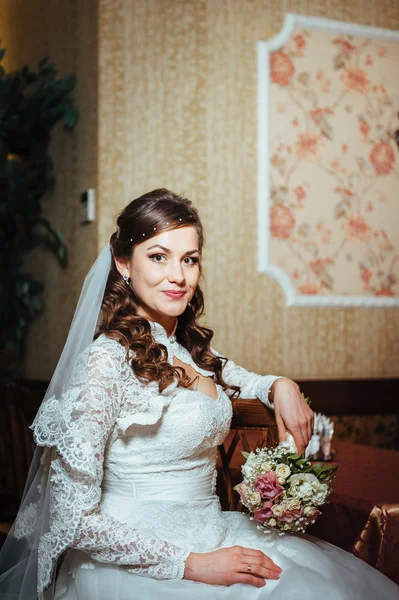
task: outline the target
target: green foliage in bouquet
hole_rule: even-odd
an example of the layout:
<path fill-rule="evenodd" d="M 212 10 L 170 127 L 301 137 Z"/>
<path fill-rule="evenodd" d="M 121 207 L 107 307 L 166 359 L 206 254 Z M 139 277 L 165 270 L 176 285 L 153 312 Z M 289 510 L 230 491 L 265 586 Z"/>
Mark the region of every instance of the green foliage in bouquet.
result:
<path fill-rule="evenodd" d="M 279 459 L 280 464 L 287 464 L 290 468 L 292 474 L 303 473 L 310 473 L 314 475 L 323 483 L 332 481 L 336 474 L 339 465 L 328 465 L 324 463 L 311 463 L 311 461 L 301 455 L 294 453 L 284 455 L 283 453 Z M 248 452 L 240 451 L 246 460 L 250 453 Z"/>
<path fill-rule="evenodd" d="M 13 73 L 6 73 L 4 67 L 0 65 L 0 313 L 0 345 L 2 360 L 1 379 L 14 379 L 17 371 L 17 358 L 23 346 L 29 324 L 43 312 L 43 284 L 24 270 L 25 258 L 32 249 L 40 245 L 46 247 L 55 254 L 63 267 L 67 264 L 67 250 L 62 234 L 56 230 L 42 213 L 41 200 L 54 186 L 53 162 L 49 153 L 52 128 L 61 121 L 65 131 L 71 131 L 75 126 L 78 116 L 71 93 L 77 83 L 72 73 L 57 79 L 57 68 L 46 57 L 39 61 L 37 72 L 26 66 Z M 6 51 L 0 48 L 0 63 L 4 57 Z"/>
<path fill-rule="evenodd" d="M 323 483 L 332 481 L 338 469 L 338 465 L 328 465 L 320 462 L 312 464 L 310 460 L 298 454 L 291 454 L 287 456 L 293 462 L 290 462 L 291 473 L 310 473 L 314 475 Z M 288 460 L 284 461 L 284 457 L 281 461 L 283 463 L 288 464 Z"/>

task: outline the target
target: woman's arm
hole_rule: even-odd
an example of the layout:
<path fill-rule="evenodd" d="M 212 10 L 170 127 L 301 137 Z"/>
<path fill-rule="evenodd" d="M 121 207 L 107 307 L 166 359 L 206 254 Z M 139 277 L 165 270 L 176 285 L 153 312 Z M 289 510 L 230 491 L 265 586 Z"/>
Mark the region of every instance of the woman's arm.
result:
<path fill-rule="evenodd" d="M 185 560 L 190 553 L 186 550 L 158 539 L 144 536 L 136 530 L 106 514 L 101 513 L 97 508 L 82 516 L 75 539 L 71 547 L 84 551 L 99 562 L 128 567 L 131 572 L 143 574 L 159 579 L 174 579 L 183 578 L 185 566 Z"/>
<path fill-rule="evenodd" d="M 242 367 L 237 365 L 233 360 L 229 359 L 223 366 L 222 375 L 225 382 L 231 385 L 235 385 L 240 386 L 242 398 L 257 398 L 270 408 L 274 409 L 273 399 L 274 397 L 274 390 L 273 385 L 276 380 L 284 378 L 282 376 L 270 375 L 260 375 L 249 371 Z M 223 356 L 211 347 L 212 353 L 219 357 Z"/>
<path fill-rule="evenodd" d="M 81 550 L 100 562 L 124 566 L 133 572 L 160 579 L 182 578 L 184 574 L 185 560 L 189 553 L 182 548 L 158 539 L 147 537 L 126 524 L 102 512 L 100 506 L 105 445 L 115 425 L 122 399 L 122 382 L 128 375 L 127 370 L 131 368 L 121 357 L 113 355 L 112 346 L 95 347 L 77 368 L 73 381 L 59 403 L 45 407 L 35 422 L 35 437 L 38 444 L 54 447 L 50 493 L 50 532 L 46 534 L 49 550 L 43 545 L 44 557 L 55 559 L 68 547 Z"/>
<path fill-rule="evenodd" d="M 304 399 L 296 382 L 286 377 L 270 375 L 261 376 L 235 364 L 232 360 L 228 360 L 224 365 L 222 372 L 223 379 L 229 384 L 241 386 L 241 396 L 245 398 L 258 398 L 268 407 L 275 410 L 276 422 L 278 429 L 279 441 L 285 440 L 287 431 L 293 435 L 299 454 L 304 454 L 313 432 L 313 412 Z M 221 356 L 218 352 L 211 348 L 212 352 L 217 356 Z"/>

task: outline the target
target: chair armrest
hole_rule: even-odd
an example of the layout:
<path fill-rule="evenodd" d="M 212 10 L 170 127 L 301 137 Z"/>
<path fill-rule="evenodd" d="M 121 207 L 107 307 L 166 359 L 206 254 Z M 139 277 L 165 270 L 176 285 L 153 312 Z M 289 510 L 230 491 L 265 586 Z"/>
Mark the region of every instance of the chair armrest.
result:
<path fill-rule="evenodd" d="M 267 407 L 258 399 L 250 399 L 238 398 L 232 400 L 233 412 L 233 416 L 231 425 L 231 429 L 239 429 L 243 427 L 254 429 L 259 429 L 265 427 L 276 427 L 276 424 L 274 412 Z"/>

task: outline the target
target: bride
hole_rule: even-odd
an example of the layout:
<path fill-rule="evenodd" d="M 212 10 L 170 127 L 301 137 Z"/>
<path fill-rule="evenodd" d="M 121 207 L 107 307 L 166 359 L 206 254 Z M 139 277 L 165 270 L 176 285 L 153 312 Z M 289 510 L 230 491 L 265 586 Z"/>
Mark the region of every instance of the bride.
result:
<path fill-rule="evenodd" d="M 262 533 L 243 513 L 222 511 L 215 491 L 217 446 L 223 442 L 229 430 L 232 415 L 231 396 L 256 397 L 275 411 L 281 441 L 289 431 L 302 454 L 312 434 L 313 417 L 296 384 L 288 378 L 256 375 L 226 359 L 210 346 L 214 332 L 197 323 L 205 305 L 199 284 L 204 233 L 198 215 L 190 201 L 161 188 L 132 201 L 117 218 L 117 229 L 86 278 L 65 348 L 32 428 L 37 446 L 22 504 L 0 558 L 2 599 L 54 598 L 60 600 L 165 600 L 314 599 L 378 600 L 399 598 L 398 587 L 381 573 L 346 552 L 316 538 Z"/>

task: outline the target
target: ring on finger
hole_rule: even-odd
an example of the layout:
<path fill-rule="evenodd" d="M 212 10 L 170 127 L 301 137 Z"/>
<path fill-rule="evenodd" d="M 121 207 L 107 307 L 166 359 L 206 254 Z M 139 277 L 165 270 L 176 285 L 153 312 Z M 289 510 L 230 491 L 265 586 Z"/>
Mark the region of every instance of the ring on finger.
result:
<path fill-rule="evenodd" d="M 252 567 L 249 563 L 247 566 L 247 571 L 250 572 L 252 571 Z"/>

